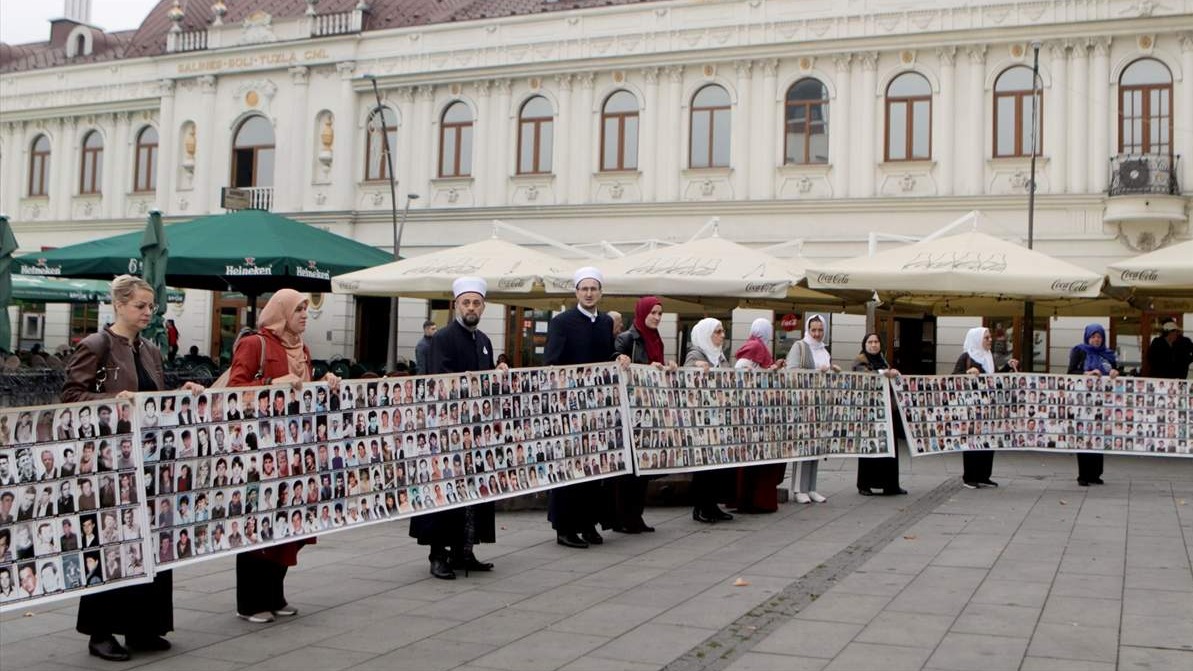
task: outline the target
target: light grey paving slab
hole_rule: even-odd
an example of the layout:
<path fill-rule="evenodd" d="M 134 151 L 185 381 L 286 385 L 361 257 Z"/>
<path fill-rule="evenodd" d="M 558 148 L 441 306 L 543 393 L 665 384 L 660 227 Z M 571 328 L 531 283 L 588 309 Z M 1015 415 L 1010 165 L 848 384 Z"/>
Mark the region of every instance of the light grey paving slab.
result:
<path fill-rule="evenodd" d="M 275 656 L 264 661 L 244 668 L 248 671 L 295 671 L 299 669 L 317 669 L 321 671 L 340 671 L 357 665 L 376 656 L 374 653 L 369 652 L 329 648 L 317 646 L 306 646 L 293 651 Z"/>
<path fill-rule="evenodd" d="M 930 648 L 917 648 L 854 642 L 848 645 L 825 669 L 825 671 L 852 671 L 877 666 L 886 671 L 919 671 L 934 650 Z"/>
<path fill-rule="evenodd" d="M 426 638 L 459 625 L 459 620 L 441 619 L 410 615 L 391 615 L 367 624 L 362 624 L 319 642 L 320 646 L 344 650 L 370 652 L 376 654 L 383 654 Z"/>
<path fill-rule="evenodd" d="M 463 641 L 498 646 L 503 646 L 537 631 L 547 628 L 563 616 L 557 614 L 523 610 L 516 608 L 509 608 L 496 611 L 457 626 L 434 634 L 436 639 L 443 640 Z"/>
<path fill-rule="evenodd" d="M 1103 576 L 1060 571 L 1052 584 L 1051 595 L 1093 598 L 1120 598 L 1123 593 L 1123 579 L 1122 575 L 1114 576 Z"/>
<path fill-rule="evenodd" d="M 835 589 L 818 599 L 799 613 L 796 619 L 836 622 L 844 622 L 860 624 L 868 624 L 890 601 L 890 597 L 842 593 L 837 593 Z"/>
<path fill-rule="evenodd" d="M 556 587 L 574 582 L 581 574 L 572 572 L 541 569 L 537 568 L 494 580 L 484 585 L 484 589 L 495 592 L 507 592 L 517 595 L 530 596 L 540 594 Z"/>
<path fill-rule="evenodd" d="M 1129 646 L 1170 648 L 1175 649 L 1189 649 L 1193 642 L 1193 620 L 1140 615 L 1123 615 L 1121 627 L 1121 644 Z"/>
<path fill-rule="evenodd" d="M 740 657 L 727 667 L 724 671 L 820 671 L 828 664 L 829 660 L 824 659 L 752 652 L 748 652 Z"/>
<path fill-rule="evenodd" d="M 1021 560 L 999 559 L 993 566 L 990 573 L 990 578 L 994 579 L 1024 582 L 1032 582 L 1050 584 L 1053 580 L 1058 569 L 1059 563 L 1050 561 L 1046 562 Z"/>
<path fill-rule="evenodd" d="M 591 606 L 609 599 L 619 594 L 621 590 L 566 584 L 522 601 L 517 605 L 521 609 L 551 613 L 570 614 L 575 614 Z"/>
<path fill-rule="evenodd" d="M 232 671 L 236 669 L 245 668 L 240 663 L 214 659 L 207 657 L 202 657 L 190 654 L 175 654 L 170 656 L 157 659 L 138 667 L 144 671 Z"/>
<path fill-rule="evenodd" d="M 584 655 L 562 667 L 559 671 L 655 671 L 659 668 L 657 664 L 641 663 L 622 660 L 615 660 Z"/>
<path fill-rule="evenodd" d="M 1184 671 L 1193 667 L 1193 650 L 1176 650 L 1128 646 L 1121 646 L 1119 650 L 1118 667 L 1121 671 Z"/>
<path fill-rule="evenodd" d="M 315 627 L 296 622 L 291 622 L 270 627 L 251 634 L 223 641 L 195 650 L 194 654 L 204 657 L 247 664 L 257 663 L 304 646 L 314 644 L 337 635 L 337 631 L 324 627 Z"/>
<path fill-rule="evenodd" d="M 620 635 L 659 615 L 664 610 L 660 607 L 640 606 L 606 602 L 591 607 L 581 612 L 557 621 L 550 625 L 550 630 L 594 635 L 612 638 Z"/>
<path fill-rule="evenodd" d="M 649 623 L 635 628 L 591 652 L 592 656 L 611 659 L 653 663 L 662 666 L 675 659 L 714 634 L 717 630 L 666 624 Z"/>
<path fill-rule="evenodd" d="M 354 671 L 447 671 L 463 665 L 493 650 L 493 646 L 475 643 L 427 639 L 395 650 L 389 653 L 371 659 L 351 668 Z"/>
<path fill-rule="evenodd" d="M 1010 605 L 997 605 L 977 602 L 968 604 L 952 626 L 950 631 L 973 634 L 984 634 L 1024 638 L 1030 637 L 1036 625 L 1040 610 L 1036 608 Z"/>
<path fill-rule="evenodd" d="M 827 623 L 804 621 L 792 621 L 778 628 L 754 647 L 752 651 L 804 657 L 833 658 L 863 629 L 862 625 L 843 623 Z"/>
<path fill-rule="evenodd" d="M 1113 662 L 1117 659 L 1118 639 L 1118 628 L 1091 627 L 1067 624 L 1042 623 L 1037 626 L 1027 653 L 1033 656 L 1105 662 Z"/>
<path fill-rule="evenodd" d="M 1040 620 L 1043 622 L 1091 627 L 1118 628 L 1123 607 L 1120 600 L 1057 596 L 1050 596 L 1046 603 Z"/>
<path fill-rule="evenodd" d="M 1109 662 L 1099 662 L 1083 660 L 1046 658 L 1047 657 L 1033 657 L 1029 655 L 1024 659 L 1019 671 L 1116 671 L 1116 664 Z"/>
<path fill-rule="evenodd" d="M 413 615 L 462 621 L 468 621 L 489 613 L 511 607 L 523 599 L 522 595 L 477 589 L 450 596 L 437 602 L 416 608 L 409 613 Z"/>
<path fill-rule="evenodd" d="M 1123 612 L 1127 615 L 1138 615 L 1193 620 L 1193 600 L 1187 593 L 1152 590 L 1127 589 L 1123 593 Z"/>
<path fill-rule="evenodd" d="M 914 578 L 912 574 L 858 570 L 841 581 L 833 588 L 834 592 L 893 597 L 908 585 Z"/>
<path fill-rule="evenodd" d="M 971 599 L 975 603 L 1016 606 L 1022 606 L 1038 608 L 1043 606 L 1049 593 L 1049 587 L 1048 583 L 1025 582 L 1003 579 L 990 579 L 985 580 Z"/>
<path fill-rule="evenodd" d="M 1028 644 L 1028 639 L 956 633 L 950 632 L 927 660 L 926 668 L 956 671 L 1016 671 L 1022 660 Z"/>
<path fill-rule="evenodd" d="M 604 637 L 553 631 L 540 631 L 474 659 L 476 665 L 512 671 L 550 671 L 557 669 L 605 644 L 609 639 Z"/>
<path fill-rule="evenodd" d="M 858 642 L 925 648 L 935 648 L 955 621 L 954 616 L 896 612 L 889 610 L 884 610 L 868 624 L 864 630 L 854 640 Z"/>
<path fill-rule="evenodd" d="M 1061 562 L 1059 571 L 1064 572 L 1082 573 L 1096 575 L 1119 576 L 1123 575 L 1125 567 L 1125 561 L 1121 555 L 1117 557 L 1092 555 L 1081 552 L 1066 552 Z"/>
<path fill-rule="evenodd" d="M 1125 575 L 1125 586 L 1129 589 L 1150 589 L 1183 592 L 1192 600 L 1193 598 L 1193 575 L 1186 564 L 1182 569 L 1171 569 L 1140 567 L 1127 567 Z"/>

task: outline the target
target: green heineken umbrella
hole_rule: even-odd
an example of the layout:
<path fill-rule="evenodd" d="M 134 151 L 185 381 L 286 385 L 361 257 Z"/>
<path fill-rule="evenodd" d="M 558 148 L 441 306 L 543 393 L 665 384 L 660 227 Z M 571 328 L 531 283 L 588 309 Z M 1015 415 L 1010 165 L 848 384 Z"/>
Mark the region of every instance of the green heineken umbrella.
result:
<path fill-rule="evenodd" d="M 6 216 L 0 215 L 0 349 L 11 351 L 11 326 L 8 312 L 8 308 L 13 299 L 13 287 L 11 271 L 13 263 L 13 255 L 18 248 L 16 240 Z"/>
<path fill-rule="evenodd" d="M 167 240 L 159 211 L 154 210 L 150 213 L 140 244 L 142 267 L 142 276 L 154 289 L 156 307 L 152 319 L 143 336 L 156 343 L 162 351 L 167 351 L 167 336 L 164 319 L 167 299 L 166 274 L 169 255 Z"/>
<path fill-rule="evenodd" d="M 169 262 L 165 278 L 171 286 L 222 291 L 238 291 L 252 297 L 286 287 L 309 292 L 330 291 L 330 277 L 392 261 L 392 254 L 348 238 L 272 213 L 256 210 L 246 210 L 167 225 L 165 231 L 170 241 Z M 109 279 L 115 275 L 137 271 L 140 261 L 141 232 L 135 232 L 15 258 L 14 274 Z"/>

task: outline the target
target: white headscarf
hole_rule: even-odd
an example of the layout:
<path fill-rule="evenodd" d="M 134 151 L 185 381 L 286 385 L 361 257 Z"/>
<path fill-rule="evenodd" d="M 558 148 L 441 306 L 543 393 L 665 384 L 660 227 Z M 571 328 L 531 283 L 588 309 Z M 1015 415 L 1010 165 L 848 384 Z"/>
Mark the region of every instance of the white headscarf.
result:
<path fill-rule="evenodd" d="M 773 338 L 773 326 L 770 320 L 763 318 L 757 318 L 752 324 L 750 328 L 750 337 L 757 337 L 764 342 L 769 344 Z"/>
<path fill-rule="evenodd" d="M 813 355 L 814 365 L 816 369 L 831 366 L 831 355 L 822 340 L 816 340 L 811 336 L 810 327 L 812 322 L 818 320 L 827 328 L 828 321 L 821 315 L 814 314 L 809 316 L 805 323 L 804 336 L 802 340 L 808 345 Z"/>
<path fill-rule="evenodd" d="M 994 373 L 995 369 L 994 360 L 991 351 L 983 347 L 983 340 L 989 329 L 982 327 L 976 327 L 969 330 L 966 335 L 964 343 L 964 350 L 975 363 L 986 373 Z"/>
<path fill-rule="evenodd" d="M 718 367 L 726 360 L 723 350 L 712 342 L 712 336 L 716 329 L 721 326 L 721 322 L 714 318 L 704 318 L 693 327 L 691 333 L 692 345 L 706 357 L 712 367 Z"/>

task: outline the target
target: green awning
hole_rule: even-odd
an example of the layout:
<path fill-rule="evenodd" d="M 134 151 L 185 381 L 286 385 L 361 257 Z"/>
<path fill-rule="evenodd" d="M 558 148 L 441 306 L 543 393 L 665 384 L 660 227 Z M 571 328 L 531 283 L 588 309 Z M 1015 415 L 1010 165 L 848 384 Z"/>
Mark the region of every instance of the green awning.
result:
<path fill-rule="evenodd" d="M 391 253 L 274 213 L 255 210 L 211 216 L 165 226 L 170 249 L 166 280 L 171 286 L 259 294 L 287 287 L 302 291 L 330 291 L 330 277 L 392 261 Z M 125 273 L 140 274 L 142 230 L 14 258 L 12 275 L 106 279 Z"/>
<path fill-rule="evenodd" d="M 32 276 L 12 275 L 13 298 L 20 301 L 46 303 L 78 303 L 109 302 L 110 282 L 101 280 L 71 279 L 58 279 Z M 172 303 L 182 303 L 186 295 L 183 291 L 171 288 L 168 292 L 167 300 Z"/>

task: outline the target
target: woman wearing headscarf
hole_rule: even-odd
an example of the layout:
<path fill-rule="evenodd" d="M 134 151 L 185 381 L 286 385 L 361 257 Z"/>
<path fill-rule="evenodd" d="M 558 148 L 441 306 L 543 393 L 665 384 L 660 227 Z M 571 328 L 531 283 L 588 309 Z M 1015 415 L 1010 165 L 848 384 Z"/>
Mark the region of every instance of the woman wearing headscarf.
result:
<path fill-rule="evenodd" d="M 725 337 L 724 327 L 719 320 L 712 318 L 704 318 L 692 328 L 689 348 L 684 361 L 684 367 L 698 367 L 707 372 L 712 369 L 729 367 L 723 348 Z M 718 504 L 719 494 L 727 488 L 724 476 L 727 472 L 723 469 L 696 471 L 693 475 L 691 484 L 693 503 L 692 520 L 704 523 L 712 523 L 733 519 L 732 515 L 722 510 Z"/>
<path fill-rule="evenodd" d="M 898 450 L 896 444 L 895 457 L 860 458 L 858 462 L 857 485 L 859 494 L 869 496 L 873 494 L 872 489 L 882 489 L 884 495 L 908 494 L 899 484 L 899 473 Z M 878 333 L 869 333 L 864 337 L 862 350 L 856 359 L 852 368 L 853 372 L 872 372 L 891 378 L 898 377 L 900 373 L 887 362 L 883 353 L 883 343 Z M 903 434 L 902 424 L 897 415 L 894 421 L 895 435 L 896 439 Z"/>
<path fill-rule="evenodd" d="M 782 483 L 786 470 L 786 464 L 781 463 L 740 467 L 737 476 L 738 501 L 737 512 L 748 514 L 774 513 L 778 508 L 777 488 Z M 769 320 L 760 318 L 752 323 L 748 339 L 736 352 L 735 368 L 741 370 L 778 370 L 786 363 L 782 360 L 775 360 L 770 350 L 770 344 L 773 338 L 773 326 Z"/>
<path fill-rule="evenodd" d="M 633 325 L 616 337 L 614 359 L 625 354 L 633 364 L 650 365 L 658 368 L 675 367 L 675 362 L 664 363 L 664 344 L 658 330 L 663 314 L 662 303 L 656 296 L 645 296 L 636 303 Z M 606 499 L 601 527 L 623 533 L 635 534 L 656 531 L 644 522 L 643 515 L 648 478 L 629 474 L 606 480 L 604 486 Z"/>
<path fill-rule="evenodd" d="M 964 374 L 977 375 L 1018 370 L 1018 361 L 1011 358 L 1002 369 L 996 369 L 991 349 L 992 337 L 988 329 L 983 327 L 977 327 L 968 330 L 963 346 L 964 350 L 956 363 L 953 371 L 953 375 Z M 997 483 L 991 480 L 994 453 L 990 450 L 975 450 L 967 449 L 963 454 L 963 485 L 970 489 L 976 489 L 983 485 L 998 487 Z"/>
<path fill-rule="evenodd" d="M 1084 328 L 1083 343 L 1075 346 L 1071 350 L 1067 373 L 1099 377 L 1105 375 L 1113 378 L 1118 376 L 1116 353 L 1106 346 L 1106 336 L 1104 328 L 1098 324 L 1089 324 Z M 1077 457 L 1078 467 L 1078 482 L 1080 486 L 1088 486 L 1092 484 L 1103 484 L 1101 477 L 1103 470 L 1103 455 L 1095 453 L 1078 453 Z"/>
<path fill-rule="evenodd" d="M 793 346 L 786 364 L 787 370 L 813 370 L 821 373 L 840 372 L 840 368 L 832 363 L 831 354 L 824 342 L 827 321 L 823 315 L 813 314 L 806 319 L 804 337 Z M 797 462 L 797 482 L 795 497 L 796 502 L 805 504 L 813 502 L 822 503 L 827 499 L 816 491 L 818 459 Z"/>
<path fill-rule="evenodd" d="M 110 288 L 115 322 L 81 340 L 66 366 L 66 377 L 61 400 L 68 403 L 112 398 L 131 400 L 134 393 L 166 390 L 161 353 L 157 346 L 139 335 L 148 326 L 156 308 L 153 288 L 141 278 L 123 274 L 113 280 Z M 151 583 L 124 587 L 82 596 L 79 602 L 76 631 L 89 636 L 89 654 L 110 661 L 124 661 L 130 658 L 128 648 L 149 651 L 168 650 L 172 645 L 163 636 L 173 630 L 172 570 L 157 571 Z M 188 381 L 182 387 L 197 394 L 204 388 Z M 125 646 L 120 645 L 114 634 L 125 635 Z"/>
<path fill-rule="evenodd" d="M 309 300 L 305 295 L 291 289 L 281 289 L 270 298 L 258 317 L 259 333 L 241 338 L 234 346 L 229 382 L 230 387 L 271 385 L 287 383 L 297 387 L 312 380 L 311 355 L 302 338 L 307 326 Z M 298 610 L 289 606 L 284 594 L 284 580 L 289 567 L 296 565 L 299 550 L 315 539 L 303 539 L 264 549 L 238 553 L 236 567 L 238 617 L 254 623 L 272 622 L 276 616 L 294 616 Z M 328 382 L 335 394 L 340 379 L 329 372 L 321 381 Z"/>

